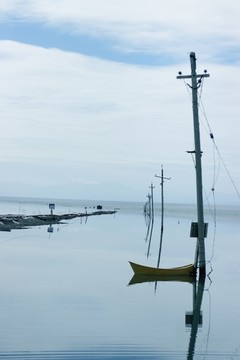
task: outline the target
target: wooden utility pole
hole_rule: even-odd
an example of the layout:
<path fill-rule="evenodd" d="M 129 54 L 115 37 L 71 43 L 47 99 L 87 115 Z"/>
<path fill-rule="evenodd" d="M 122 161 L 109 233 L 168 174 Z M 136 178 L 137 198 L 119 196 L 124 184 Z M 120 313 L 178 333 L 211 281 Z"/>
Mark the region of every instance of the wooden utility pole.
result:
<path fill-rule="evenodd" d="M 201 83 L 201 79 L 205 77 L 209 77 L 205 70 L 203 74 L 196 74 L 196 57 L 194 52 L 190 52 L 191 75 L 184 76 L 180 74 L 176 79 L 191 79 L 192 100 L 193 118 L 194 131 L 195 151 L 194 149 L 195 157 L 196 179 L 197 208 L 198 226 L 197 235 L 198 239 L 199 269 L 201 277 L 206 275 L 205 253 L 204 234 L 204 226 L 205 228 L 204 219 L 203 203 L 202 184 L 202 177 L 201 154 L 202 156 L 200 141 L 199 121 L 198 110 L 198 89 Z"/>
<path fill-rule="evenodd" d="M 160 178 L 161 178 L 161 184 L 160 182 L 161 188 L 161 227 L 160 238 L 159 253 L 158 257 L 157 266 L 159 269 L 160 261 L 162 246 L 163 235 L 164 221 L 164 195 L 163 188 L 164 180 L 170 180 L 171 178 L 164 177 L 163 174 L 163 165 L 161 168 L 161 176 L 155 175 L 155 177 Z"/>
<path fill-rule="evenodd" d="M 154 206 L 153 193 L 153 189 L 155 188 L 151 182 L 150 190 L 151 188 L 151 196 L 150 194 L 151 202 L 151 225 L 149 239 L 149 243 L 147 253 L 147 257 L 149 257 L 151 244 L 153 228 L 154 220 Z"/>

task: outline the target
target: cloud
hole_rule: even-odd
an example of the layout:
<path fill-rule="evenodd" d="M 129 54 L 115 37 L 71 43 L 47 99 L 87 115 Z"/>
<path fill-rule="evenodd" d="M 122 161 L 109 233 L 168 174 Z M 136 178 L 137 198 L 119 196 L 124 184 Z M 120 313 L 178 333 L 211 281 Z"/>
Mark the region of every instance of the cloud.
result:
<path fill-rule="evenodd" d="M 7 150 L 6 159 L 14 150 L 20 158 L 38 158 L 38 153 L 50 161 L 50 159 L 65 161 L 69 158 L 74 159 L 85 153 L 88 159 L 97 159 L 103 162 L 134 162 L 138 159 L 147 161 L 149 151 L 144 147 L 145 137 L 153 135 L 147 120 L 151 116 L 156 124 L 159 113 L 159 109 L 157 97 L 167 100 L 166 95 L 167 82 L 165 77 L 162 91 L 159 87 L 157 78 L 161 76 L 161 69 L 143 68 L 116 64 L 74 54 L 68 54 L 54 49 L 50 50 L 8 42 L 2 42 L 2 49 L 0 53 L 2 59 L 2 77 L 3 85 L 1 93 L 2 99 L 2 116 L 5 120 L 4 136 Z M 135 152 L 131 151 L 133 140 L 135 144 Z M 37 151 L 29 151 L 29 149 L 35 149 L 38 143 Z M 167 122 L 163 120 L 163 126 L 168 126 Z M 137 131 L 140 125 L 143 133 Z M 152 111 L 146 110 L 151 106 Z"/>
<path fill-rule="evenodd" d="M 23 184 L 22 168 L 28 183 L 53 188 L 53 183 L 62 194 L 73 183 L 73 179 L 82 179 L 82 186 L 88 189 L 87 193 L 90 198 L 92 188 L 94 195 L 100 189 L 112 189 L 110 194 L 127 194 L 127 187 L 135 198 L 143 189 L 147 190 L 150 182 L 162 164 L 166 165 L 171 177 L 177 179 L 177 188 L 190 183 L 195 186 L 190 175 L 191 161 L 185 150 L 192 150 L 193 145 L 191 101 L 183 82 L 176 79 L 178 69 L 189 74 L 188 58 L 185 65 L 180 69 L 175 66 L 156 67 L 136 66 L 117 63 L 53 49 L 47 49 L 1 40 L 0 53 L 0 73 L 2 85 L 0 91 L 1 103 L 0 116 L 2 120 L 1 129 L 1 167 L 6 170 L 4 180 L 7 184 L 7 173 L 14 179 L 14 169 L 18 169 L 14 180 L 19 179 L 19 184 Z M 231 157 L 238 153 L 237 145 L 238 121 L 236 114 L 239 113 L 236 90 L 240 81 L 238 70 L 233 66 L 205 64 L 213 72 L 204 85 L 203 100 L 211 126 L 216 129 L 216 139 L 231 164 Z M 207 174 L 212 171 L 212 146 L 207 135 L 203 132 L 204 161 L 206 165 Z M 233 171 L 238 164 L 234 160 Z M 182 173 L 184 168 L 185 176 L 176 175 Z"/>
<path fill-rule="evenodd" d="M 56 0 L 39 1 L 33 0 L 17 1 L 5 2 L 3 8 L 0 12 L 1 17 L 7 21 L 34 22 L 39 23 L 46 27 L 53 27 L 60 33 L 67 33 L 78 36 L 86 36 L 101 40 L 105 39 L 111 49 L 121 53 L 144 52 L 167 57 L 172 61 L 177 57 L 184 61 L 186 52 L 190 49 L 202 54 L 202 57 L 208 59 L 212 56 L 216 56 L 220 53 L 230 61 L 230 52 L 239 52 L 238 46 L 240 29 L 239 25 L 240 5 L 234 0 L 227 2 L 214 0 L 210 2 L 202 0 L 185 0 L 184 4 L 176 0 L 172 0 L 163 3 L 156 0 L 124 0 L 120 1 L 104 0 L 91 0 L 87 1 L 81 0 Z M 236 61 L 237 55 L 233 59 Z"/>
<path fill-rule="evenodd" d="M 36 192 L 36 188 L 61 194 L 77 194 L 81 188 L 81 196 L 92 198 L 98 193 L 113 196 L 140 199 L 163 163 L 169 176 L 176 179 L 169 186 L 173 202 L 176 195 L 186 199 L 194 197 L 194 167 L 186 150 L 193 150 L 192 115 L 190 89 L 183 81 L 175 80 L 179 69 L 186 75 L 190 72 L 188 55 L 190 51 L 196 51 L 199 73 L 207 68 L 211 76 L 205 81 L 202 95 L 203 103 L 207 115 L 200 113 L 204 169 L 204 176 L 210 189 L 212 185 L 213 161 L 212 157 L 213 151 L 209 130 L 213 132 L 218 146 L 236 182 L 240 183 L 237 160 L 239 155 L 238 142 L 239 127 L 237 115 L 239 111 L 238 92 L 239 76 L 238 15 L 240 5 L 231 1 L 227 5 L 223 2 L 186 1 L 184 8 L 178 1 L 169 1 L 163 5 L 158 1 L 73 1 L 25 1 L 1 2 L 0 17 L 5 40 L 0 40 L 0 101 L 1 167 L 5 175 L 0 181 L 2 188 L 7 189 L 13 178 L 19 183 L 14 187 L 20 194 L 26 177 L 25 193 Z M 229 182 L 226 173 L 220 172 L 219 181 L 222 194 L 233 195 L 232 187 L 228 192 Z M 84 56 L 75 45 L 75 52 L 67 51 L 68 40 L 81 44 L 90 44 Z M 124 53 L 135 54 L 135 61 L 143 65 L 129 64 L 127 56 L 121 63 Z M 60 48 L 55 40 L 66 33 Z M 115 55 L 114 61 L 108 60 L 110 53 Z M 82 179 L 80 184 L 72 179 Z M 148 54 L 152 54 L 150 66 Z M 50 33 L 53 41 L 48 43 Z M 93 56 L 86 56 L 88 50 Z M 11 41 L 15 36 L 19 41 Z"/>

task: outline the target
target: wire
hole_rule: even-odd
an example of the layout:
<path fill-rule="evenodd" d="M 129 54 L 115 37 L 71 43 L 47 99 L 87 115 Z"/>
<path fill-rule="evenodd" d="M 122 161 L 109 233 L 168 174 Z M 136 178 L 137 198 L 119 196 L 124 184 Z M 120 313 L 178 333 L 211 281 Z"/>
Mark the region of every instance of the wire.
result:
<path fill-rule="evenodd" d="M 199 108 L 201 111 L 206 122 L 211 140 L 212 140 L 214 148 L 215 148 L 221 161 L 230 180 L 240 200 L 240 193 L 227 167 L 221 155 L 218 147 L 215 141 L 215 139 L 208 120 L 205 109 L 203 103 L 202 99 L 202 95 L 203 81 L 202 81 L 199 95 L 199 99 L 198 104 L 199 104 Z M 217 177 L 215 175 L 215 179 L 214 183 L 216 184 Z M 219 176 L 219 171 L 218 174 Z"/>
<path fill-rule="evenodd" d="M 233 179 L 224 161 L 216 144 L 214 140 L 213 138 L 213 140 L 214 144 L 217 151 L 220 159 L 226 171 L 233 186 L 240 200 L 240 192 L 239 192 Z"/>
<path fill-rule="evenodd" d="M 207 355 L 208 351 L 210 335 L 211 327 L 211 311 L 212 305 L 211 294 L 209 290 L 210 289 L 206 289 L 204 290 L 208 293 L 209 299 L 209 319 L 208 328 L 206 336 L 207 336 L 206 343 L 206 345 L 204 353 L 204 359 L 206 355 Z"/>
<path fill-rule="evenodd" d="M 214 256 L 216 237 L 216 230 L 217 226 L 216 215 L 216 209 L 215 188 L 219 177 L 220 171 L 220 163 L 222 163 L 229 178 L 240 200 L 240 194 L 232 177 L 221 155 L 218 147 L 215 141 L 213 133 L 209 122 L 206 113 L 202 99 L 202 94 L 204 81 L 204 77 L 199 82 L 198 105 L 198 107 L 202 114 L 204 119 L 205 119 L 206 125 L 200 120 L 205 130 L 209 135 L 213 145 L 213 176 L 212 183 L 211 192 L 207 195 L 204 189 L 205 195 L 205 202 L 207 203 L 214 222 L 214 229 L 212 247 L 212 253 L 210 259 L 206 262 L 208 262 L 211 268 L 207 276 L 210 279 L 209 275 L 211 274 L 213 270 L 211 263 Z M 184 81 L 185 85 L 190 98 L 192 98 L 190 91 L 191 86 Z M 213 210 L 212 210 L 209 202 L 210 194 L 212 194 L 213 200 Z M 194 167 L 196 167 L 195 160 L 192 152 L 191 154 Z M 217 164 L 216 152 L 218 156 L 218 162 Z"/>
<path fill-rule="evenodd" d="M 212 260 L 214 255 L 216 236 L 216 208 L 215 193 L 215 189 L 219 175 L 220 165 L 220 161 L 219 161 L 217 166 L 216 159 L 216 145 L 214 141 L 214 137 L 208 120 L 206 114 L 202 100 L 203 81 L 204 79 L 203 78 L 200 84 L 199 93 L 198 106 L 206 121 L 207 126 L 207 128 L 201 120 L 201 122 L 207 133 L 210 133 L 210 137 L 213 142 L 213 176 L 211 189 L 209 193 L 210 194 L 207 194 L 205 189 L 203 186 L 204 195 L 205 193 L 205 198 L 204 202 L 208 204 L 208 207 L 211 215 L 213 219 L 214 227 L 213 239 L 212 246 L 212 253 L 210 259 L 206 262 L 210 264 L 211 269 L 209 273 L 208 274 L 208 278 L 212 271 L 213 271 L 211 263 Z M 190 90 L 189 89 L 189 85 L 184 81 L 185 84 L 190 97 L 191 98 Z M 191 153 L 192 159 L 194 166 L 195 167 L 196 167 L 195 160 L 193 153 Z M 209 199 L 212 194 L 213 200 L 213 204 L 211 207 Z"/>

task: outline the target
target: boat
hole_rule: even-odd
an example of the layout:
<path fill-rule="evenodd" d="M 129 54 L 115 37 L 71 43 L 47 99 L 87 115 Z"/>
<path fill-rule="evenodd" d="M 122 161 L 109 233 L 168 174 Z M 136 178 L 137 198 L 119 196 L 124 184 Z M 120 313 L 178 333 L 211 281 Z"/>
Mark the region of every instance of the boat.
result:
<path fill-rule="evenodd" d="M 138 281 L 139 282 L 147 282 L 156 281 L 159 279 L 164 281 L 165 280 L 179 281 L 182 280 L 181 277 L 184 277 L 191 281 L 190 279 L 194 278 L 196 270 L 194 264 L 191 264 L 179 267 L 167 268 L 158 268 L 146 266 L 131 262 L 129 262 L 132 268 L 134 273 L 139 276 Z"/>
<path fill-rule="evenodd" d="M 198 89 L 201 83 L 202 78 L 210 76 L 208 75 L 206 69 L 203 74 L 197 74 L 196 69 L 196 56 L 194 52 L 190 52 L 191 75 L 183 75 L 180 71 L 176 79 L 191 79 L 191 85 L 189 85 L 192 91 L 192 101 L 194 136 L 194 142 L 195 146 L 194 150 L 187 152 L 195 155 L 196 190 L 197 220 L 197 222 L 192 223 L 191 229 L 191 237 L 197 237 L 195 256 L 194 263 L 178 267 L 168 268 L 159 268 L 162 238 L 163 226 L 161 226 L 161 235 L 158 261 L 157 268 L 146 266 L 132 262 L 129 262 L 135 275 L 140 275 L 145 277 L 145 282 L 147 277 L 151 278 L 155 276 L 155 280 L 168 277 L 170 281 L 172 277 L 189 277 L 196 278 L 197 269 L 199 272 L 199 277 L 205 278 L 206 274 L 205 247 L 205 238 L 207 235 L 207 224 L 204 223 L 203 198 L 202 187 L 202 169 L 201 160 L 202 154 L 200 140 L 199 120 L 198 111 Z M 163 171 L 162 173 L 162 190 L 163 188 Z M 163 200 L 162 205 L 163 207 Z"/>
<path fill-rule="evenodd" d="M 139 274 L 155 276 L 163 275 L 164 276 L 168 275 L 170 276 L 174 276 L 178 275 L 179 276 L 194 275 L 195 271 L 195 267 L 194 264 L 191 264 L 183 266 L 170 268 L 157 268 L 146 266 L 131 262 L 129 262 L 135 274 Z"/>

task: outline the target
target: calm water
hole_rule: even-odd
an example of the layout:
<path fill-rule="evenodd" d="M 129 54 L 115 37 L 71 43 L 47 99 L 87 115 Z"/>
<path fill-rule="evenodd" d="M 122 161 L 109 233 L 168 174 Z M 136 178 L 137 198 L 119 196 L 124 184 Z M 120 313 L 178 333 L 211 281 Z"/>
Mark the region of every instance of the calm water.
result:
<path fill-rule="evenodd" d="M 209 222 L 209 230 L 206 242 L 207 265 L 208 276 L 204 284 L 201 308 L 202 314 L 202 322 L 194 335 L 192 326 L 185 323 L 185 316 L 193 311 L 195 289 L 201 299 L 201 287 L 195 288 L 193 284 L 185 282 L 163 282 L 128 285 L 133 275 L 128 260 L 134 261 L 156 267 L 158 251 L 160 219 L 158 208 L 156 214 L 149 259 L 145 258 L 148 245 L 145 241 L 147 227 L 143 214 L 143 203 L 100 202 L 104 210 L 119 209 L 116 215 L 106 215 L 90 217 L 87 221 L 76 219 L 65 224 L 55 225 L 53 233 L 48 233 L 46 226 L 0 233 L 0 359 L 160 359 L 240 359 L 240 282 L 240 244 L 239 239 L 240 221 L 240 208 L 228 207 L 218 207 L 217 212 L 217 219 L 215 228 L 211 212 L 207 211 L 205 220 Z M 189 237 L 190 223 L 195 220 L 195 210 L 192 206 L 166 205 L 164 236 L 161 261 L 161 266 L 166 267 L 185 265 L 193 261 L 195 249 L 195 240 Z M 0 213 L 42 214 L 49 212 L 48 203 L 53 201 L 2 198 L 0 204 Z M 86 206 L 90 212 L 99 202 L 87 201 L 57 200 L 55 213 L 85 211 Z"/>

